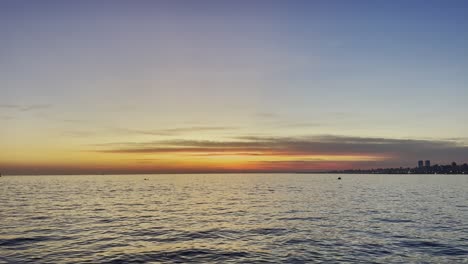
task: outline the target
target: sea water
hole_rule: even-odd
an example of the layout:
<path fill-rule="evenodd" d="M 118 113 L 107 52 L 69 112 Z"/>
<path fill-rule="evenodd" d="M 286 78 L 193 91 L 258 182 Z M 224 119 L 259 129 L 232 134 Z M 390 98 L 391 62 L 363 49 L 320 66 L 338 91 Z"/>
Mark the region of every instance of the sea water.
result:
<path fill-rule="evenodd" d="M 468 263 L 468 175 L 375 175 L 299 174 L 192 174 L 188 175 L 115 175 L 93 176 L 5 176 L 0 178 L 0 263 L 245 263 L 329 263 L 352 262 L 379 263 Z"/>

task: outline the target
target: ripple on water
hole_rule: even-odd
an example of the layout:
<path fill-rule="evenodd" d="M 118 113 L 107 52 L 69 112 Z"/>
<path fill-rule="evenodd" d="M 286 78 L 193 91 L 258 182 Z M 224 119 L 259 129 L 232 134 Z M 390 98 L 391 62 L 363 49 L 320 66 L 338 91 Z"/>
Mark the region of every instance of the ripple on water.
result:
<path fill-rule="evenodd" d="M 468 256 L 468 250 L 459 248 L 458 247 L 433 241 L 410 240 L 408 241 L 403 241 L 399 243 L 399 246 L 407 248 L 413 250 L 427 253 L 438 256 L 451 256 L 464 255 Z"/>
<path fill-rule="evenodd" d="M 289 229 L 283 228 L 256 228 L 248 231 L 249 234 L 263 235 L 270 236 L 278 236 L 283 235 L 287 233 Z"/>
<path fill-rule="evenodd" d="M 347 175 L 345 185 L 336 181 L 336 175 L 238 175 L 159 175 L 10 177 L 1 180 L 0 191 L 0 263 L 220 263 L 337 263 L 341 262 L 374 263 L 462 263 L 468 259 L 468 212 L 466 204 L 467 177 L 453 176 L 441 179 L 428 175 L 379 176 L 371 175 Z M 445 191 L 451 195 L 443 196 L 433 188 Z"/>
<path fill-rule="evenodd" d="M 411 223 L 415 221 L 408 219 L 399 219 L 383 218 L 373 218 L 373 220 L 379 222 L 396 223 Z"/>
<path fill-rule="evenodd" d="M 277 219 L 283 221 L 320 221 L 325 219 L 322 217 L 281 217 Z"/>
<path fill-rule="evenodd" d="M 156 260 L 162 262 L 185 263 L 196 263 L 219 262 L 226 262 L 233 259 L 248 259 L 250 256 L 249 252 L 245 251 L 229 251 L 210 249 L 198 249 L 195 248 L 191 249 L 184 249 L 160 252 L 144 252 L 132 254 L 123 254 L 117 257 L 113 257 L 101 259 L 100 262 L 105 263 L 145 263 Z"/>
<path fill-rule="evenodd" d="M 7 239 L 0 239 L 0 246 L 5 247 L 9 247 L 27 244 L 31 244 L 43 241 L 48 241 L 59 240 L 63 238 L 44 236 L 36 236 L 34 237 L 18 237 Z"/>

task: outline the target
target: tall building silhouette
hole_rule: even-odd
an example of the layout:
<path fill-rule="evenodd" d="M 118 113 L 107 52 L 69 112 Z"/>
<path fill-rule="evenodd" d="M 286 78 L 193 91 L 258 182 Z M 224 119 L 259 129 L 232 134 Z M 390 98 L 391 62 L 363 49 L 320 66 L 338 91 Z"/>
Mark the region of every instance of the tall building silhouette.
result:
<path fill-rule="evenodd" d="M 425 167 L 430 167 L 431 165 L 430 164 L 430 160 L 425 160 Z"/>
<path fill-rule="evenodd" d="M 418 168 L 422 168 L 423 166 L 423 160 L 419 160 L 418 163 Z"/>

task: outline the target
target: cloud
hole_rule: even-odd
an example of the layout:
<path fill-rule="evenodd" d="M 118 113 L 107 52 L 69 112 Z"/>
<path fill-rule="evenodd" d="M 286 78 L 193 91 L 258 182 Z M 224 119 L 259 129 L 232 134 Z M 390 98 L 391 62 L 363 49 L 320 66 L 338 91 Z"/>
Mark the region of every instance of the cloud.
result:
<path fill-rule="evenodd" d="M 255 114 L 255 115 L 261 118 L 268 119 L 275 119 L 280 118 L 280 115 L 275 113 L 269 112 L 262 112 Z"/>
<path fill-rule="evenodd" d="M 352 137 L 329 135 L 322 135 L 318 136 L 292 137 L 270 137 L 244 136 L 225 141 L 193 140 L 177 140 L 131 143 L 113 143 L 99 146 L 102 148 L 95 151 L 109 153 L 155 154 L 160 153 L 188 153 L 202 156 L 225 155 L 231 153 L 240 153 L 244 155 L 269 156 L 318 156 L 322 155 L 337 156 L 361 156 L 376 157 L 376 162 L 369 164 L 360 164 L 377 166 L 381 165 L 404 166 L 414 164 L 417 159 L 430 159 L 436 162 L 464 161 L 468 160 L 468 146 L 461 144 L 457 141 L 449 140 L 390 139 L 386 138 Z"/>
<path fill-rule="evenodd" d="M 0 108 L 11 108 L 15 109 L 20 107 L 20 106 L 12 104 L 0 104 Z"/>
<path fill-rule="evenodd" d="M 52 107 L 52 105 L 50 104 L 35 104 L 27 105 L 9 104 L 0 104 L 0 108 L 3 108 L 12 109 L 24 112 L 38 110 L 42 109 L 46 109 Z"/>
<path fill-rule="evenodd" d="M 23 111 L 31 111 L 35 110 L 46 109 L 52 107 L 52 105 L 50 104 L 36 104 L 34 105 L 28 105 L 20 107 L 20 110 Z"/>
<path fill-rule="evenodd" d="M 164 129 L 144 129 L 122 128 L 109 127 L 99 128 L 97 124 L 96 126 L 89 130 L 68 130 L 61 132 L 61 136 L 80 137 L 86 137 L 100 135 L 141 135 L 164 136 L 175 136 L 184 134 L 188 133 L 199 132 L 208 132 L 212 131 L 233 130 L 238 128 L 236 127 L 208 126 L 202 126 L 184 127 Z M 73 124 L 73 123 L 80 124 L 84 124 L 88 121 L 80 120 L 75 120 L 71 119 L 69 120 L 60 120 L 63 122 Z M 110 144 L 98 144 L 94 146 L 105 146 Z M 127 143 L 119 143 L 119 145 L 124 145 Z"/>

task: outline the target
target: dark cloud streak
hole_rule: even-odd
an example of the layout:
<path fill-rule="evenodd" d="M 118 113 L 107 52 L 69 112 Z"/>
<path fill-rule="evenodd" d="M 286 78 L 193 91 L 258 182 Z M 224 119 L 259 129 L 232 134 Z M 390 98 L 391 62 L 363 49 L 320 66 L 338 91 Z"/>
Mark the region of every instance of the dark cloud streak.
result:
<path fill-rule="evenodd" d="M 412 164 L 419 159 L 430 159 L 436 162 L 464 161 L 468 160 L 468 146 L 464 145 L 459 142 L 450 140 L 393 139 L 337 136 L 331 135 L 323 135 L 319 136 L 295 137 L 256 137 L 248 136 L 238 137 L 229 141 L 217 141 L 175 140 L 134 143 L 124 143 L 108 144 L 97 152 L 114 153 L 181 153 L 185 152 L 205 154 L 210 153 L 222 153 L 232 152 L 270 155 L 284 155 L 288 156 L 303 155 L 360 155 L 382 157 L 386 157 L 386 165 L 402 165 Z"/>

